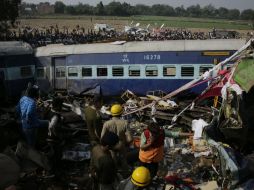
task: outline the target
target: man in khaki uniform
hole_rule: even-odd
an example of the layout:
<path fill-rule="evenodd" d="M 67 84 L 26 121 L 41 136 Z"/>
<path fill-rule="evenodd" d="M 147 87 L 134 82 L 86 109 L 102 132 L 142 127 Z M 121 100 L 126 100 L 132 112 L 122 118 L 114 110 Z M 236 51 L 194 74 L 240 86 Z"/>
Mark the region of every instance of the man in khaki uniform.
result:
<path fill-rule="evenodd" d="M 114 190 L 117 183 L 117 172 L 115 162 L 112 157 L 110 150 L 113 146 L 117 144 L 119 140 L 118 136 L 114 133 L 110 132 L 106 132 L 104 136 L 101 139 L 101 143 L 93 147 L 91 153 L 92 153 L 91 160 L 91 165 L 90 165 L 92 173 L 96 181 L 96 185 L 98 182 L 99 188 L 101 190 Z"/>
<path fill-rule="evenodd" d="M 100 104 L 100 100 L 95 98 L 92 100 L 90 100 L 89 105 L 84 108 L 85 121 L 88 129 L 89 138 L 91 145 L 94 145 L 99 143 L 101 135 L 102 123 L 102 119 L 99 113 Z"/>
<path fill-rule="evenodd" d="M 118 166 L 122 169 L 124 170 L 128 170 L 128 167 L 126 159 L 126 147 L 131 143 L 133 139 L 131 134 L 129 130 L 128 129 L 128 122 L 125 120 L 120 118 L 123 112 L 123 108 L 120 104 L 116 104 L 111 107 L 111 115 L 113 116 L 110 120 L 105 122 L 101 133 L 101 138 L 108 131 L 112 132 L 118 135 L 119 139 L 119 143 L 114 147 L 113 156 L 116 161 Z"/>

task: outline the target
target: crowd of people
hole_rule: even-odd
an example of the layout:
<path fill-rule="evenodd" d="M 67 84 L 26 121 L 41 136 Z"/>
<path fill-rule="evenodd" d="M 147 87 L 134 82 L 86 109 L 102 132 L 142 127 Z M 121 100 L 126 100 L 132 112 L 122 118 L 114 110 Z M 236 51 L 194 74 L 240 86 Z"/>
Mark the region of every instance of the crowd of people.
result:
<path fill-rule="evenodd" d="M 78 25 L 74 30 L 70 30 L 67 28 L 62 29 L 64 30 L 60 30 L 57 25 L 54 28 L 52 25 L 52 27 L 44 29 L 33 28 L 29 27 L 25 27 L 16 31 L 10 31 L 5 35 L 0 35 L 0 40 L 3 41 L 23 41 L 29 43 L 33 48 L 43 46 L 50 44 L 58 44 L 60 43 L 68 45 L 75 44 L 80 44 L 91 43 L 108 40 L 115 38 L 116 38 L 116 33 L 112 32 L 111 33 L 99 32 L 95 32 L 91 30 L 87 30 L 87 32 L 84 28 L 80 28 Z"/>
<path fill-rule="evenodd" d="M 224 38 L 239 38 L 239 35 L 236 33 L 232 34 L 227 32 L 222 35 L 217 35 L 215 28 L 210 32 L 193 32 L 189 30 L 180 28 L 181 29 L 171 29 L 167 28 L 155 29 L 152 31 L 147 30 L 144 32 L 138 32 L 140 30 L 136 30 L 137 32 L 122 32 L 101 30 L 97 31 L 86 29 L 77 25 L 74 29 L 70 29 L 66 27 L 60 29 L 58 25 L 45 28 L 47 27 L 39 28 L 32 28 L 28 26 L 21 27 L 17 30 L 9 31 L 8 33 L 0 35 L 0 41 L 13 41 L 15 40 L 20 41 L 24 41 L 28 43 L 33 47 L 37 47 L 44 46 L 48 44 L 55 44 L 59 43 L 71 45 L 72 44 L 81 44 L 101 42 L 114 41 L 120 40 L 131 41 L 142 41 L 175 40 L 190 40 L 195 39 L 203 40 L 207 39 Z"/>

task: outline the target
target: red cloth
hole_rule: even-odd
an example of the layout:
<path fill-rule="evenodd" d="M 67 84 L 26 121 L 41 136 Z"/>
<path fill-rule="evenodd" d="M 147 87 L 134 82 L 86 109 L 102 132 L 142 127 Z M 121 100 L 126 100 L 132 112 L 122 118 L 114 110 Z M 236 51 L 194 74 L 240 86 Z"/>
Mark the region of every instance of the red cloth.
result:
<path fill-rule="evenodd" d="M 165 136 L 164 131 L 165 130 L 161 129 L 159 131 L 160 134 L 159 135 L 152 144 L 152 147 L 159 147 L 163 145 L 164 145 L 164 140 Z M 150 135 L 151 133 L 147 128 L 144 132 L 145 138 L 146 136 L 147 141 L 150 141 Z"/>
<path fill-rule="evenodd" d="M 228 70 L 222 70 L 218 72 L 218 75 L 222 75 L 223 79 L 217 83 L 212 86 L 209 90 L 199 97 L 199 101 L 203 99 L 205 99 L 209 97 L 220 96 L 221 96 L 221 90 L 222 88 L 226 83 L 228 81 L 231 74 L 232 73 Z M 231 79 L 230 83 L 232 84 L 236 83 Z"/>

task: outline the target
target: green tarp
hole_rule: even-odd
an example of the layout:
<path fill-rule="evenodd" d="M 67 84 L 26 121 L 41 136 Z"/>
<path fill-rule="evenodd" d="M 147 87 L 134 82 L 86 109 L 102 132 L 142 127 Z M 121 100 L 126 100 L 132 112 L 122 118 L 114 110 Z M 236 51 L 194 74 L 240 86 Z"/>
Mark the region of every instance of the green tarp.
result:
<path fill-rule="evenodd" d="M 240 63 L 238 65 L 235 71 L 233 78 L 236 83 L 241 86 L 241 88 L 247 92 L 251 89 L 250 88 L 254 85 L 254 59 L 252 58 L 244 58 L 246 59 L 242 59 Z"/>

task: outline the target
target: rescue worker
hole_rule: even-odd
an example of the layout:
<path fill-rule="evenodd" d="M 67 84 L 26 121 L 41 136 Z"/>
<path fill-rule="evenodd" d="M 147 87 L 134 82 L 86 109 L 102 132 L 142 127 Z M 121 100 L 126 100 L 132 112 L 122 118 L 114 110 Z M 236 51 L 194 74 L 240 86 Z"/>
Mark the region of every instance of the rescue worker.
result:
<path fill-rule="evenodd" d="M 58 125 L 61 125 L 63 121 L 63 119 L 61 115 L 62 110 L 63 100 L 61 97 L 55 97 L 52 102 L 52 106 L 50 116 L 49 131 L 48 133 L 49 137 L 57 137 L 57 131 L 58 131 L 60 126 Z"/>
<path fill-rule="evenodd" d="M 119 168 L 120 168 L 125 171 L 128 171 L 129 169 L 126 159 L 126 156 L 127 148 L 129 145 L 133 140 L 132 136 L 128 128 L 128 124 L 127 120 L 122 119 L 121 116 L 123 112 L 123 107 L 119 104 L 113 104 L 110 111 L 111 112 L 112 118 L 104 123 L 103 128 L 101 134 L 101 138 L 108 131 L 115 133 L 119 138 L 119 142 L 114 148 L 112 153 L 115 160 Z"/>
<path fill-rule="evenodd" d="M 91 99 L 88 104 L 89 105 L 84 108 L 85 121 L 88 129 L 88 131 L 90 142 L 92 146 L 98 144 L 100 141 L 102 127 L 103 125 L 101 116 L 99 111 L 101 106 L 100 105 L 100 99 L 95 97 Z"/>
<path fill-rule="evenodd" d="M 152 178 L 156 176 L 158 170 L 159 162 L 163 160 L 164 152 L 164 144 L 165 134 L 164 130 L 159 127 L 157 123 L 151 122 L 150 122 L 147 127 L 142 133 L 141 135 L 140 144 L 139 159 L 142 165 L 148 168 L 151 173 Z"/>
<path fill-rule="evenodd" d="M 22 127 L 22 131 L 26 140 L 27 143 L 32 146 L 35 146 L 36 142 L 36 132 L 38 127 L 48 127 L 49 123 L 48 121 L 44 120 L 39 120 L 38 118 L 36 104 L 36 100 L 39 96 L 39 90 L 37 86 L 31 86 L 33 87 L 27 89 L 27 94 L 24 95 L 20 100 L 16 108 L 21 120 Z"/>
<path fill-rule="evenodd" d="M 111 149 L 119 142 L 119 138 L 118 137 L 115 133 L 107 131 L 103 136 L 101 139 L 101 144 L 99 144 L 95 145 L 92 149 L 91 163 L 90 165 L 92 173 L 92 175 L 98 183 L 99 185 L 99 189 L 102 190 L 114 190 L 116 186 L 117 182 L 117 171 L 115 163 L 110 152 L 110 148 Z"/>
<path fill-rule="evenodd" d="M 121 181 L 118 187 L 118 190 L 127 190 L 148 189 L 153 189 L 151 186 L 151 177 L 150 172 L 146 167 L 142 166 L 140 166 L 135 169 L 130 177 L 126 179 Z"/>

